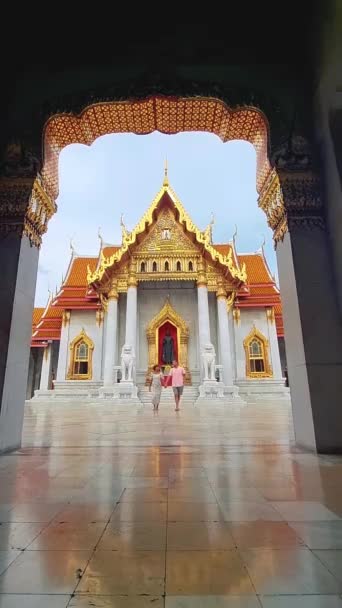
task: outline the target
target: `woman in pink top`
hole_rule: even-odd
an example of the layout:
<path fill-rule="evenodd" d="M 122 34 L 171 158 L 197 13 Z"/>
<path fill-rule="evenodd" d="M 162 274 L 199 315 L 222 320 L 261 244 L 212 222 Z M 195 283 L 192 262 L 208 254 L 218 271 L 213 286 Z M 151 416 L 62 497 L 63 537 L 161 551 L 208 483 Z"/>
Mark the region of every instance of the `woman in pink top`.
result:
<path fill-rule="evenodd" d="M 185 370 L 179 366 L 177 361 L 175 359 L 172 364 L 173 366 L 170 371 L 170 375 L 172 379 L 172 387 L 174 394 L 176 406 L 175 411 L 179 411 L 179 403 L 183 392 L 184 384 Z"/>

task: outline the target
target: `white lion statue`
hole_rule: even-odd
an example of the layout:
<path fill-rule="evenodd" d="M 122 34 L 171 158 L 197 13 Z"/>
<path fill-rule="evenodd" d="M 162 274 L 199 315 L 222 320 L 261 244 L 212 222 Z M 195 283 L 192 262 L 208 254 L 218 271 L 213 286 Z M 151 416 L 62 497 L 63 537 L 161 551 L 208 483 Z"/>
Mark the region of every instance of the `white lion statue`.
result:
<path fill-rule="evenodd" d="M 134 362 L 135 358 L 134 353 L 132 346 L 125 344 L 122 349 L 121 356 L 121 365 L 122 377 L 121 381 L 133 381 Z"/>
<path fill-rule="evenodd" d="M 203 346 L 202 353 L 203 378 L 206 382 L 206 380 L 214 381 L 216 380 L 215 375 L 215 360 L 216 358 L 214 346 L 210 343 L 208 343 Z"/>

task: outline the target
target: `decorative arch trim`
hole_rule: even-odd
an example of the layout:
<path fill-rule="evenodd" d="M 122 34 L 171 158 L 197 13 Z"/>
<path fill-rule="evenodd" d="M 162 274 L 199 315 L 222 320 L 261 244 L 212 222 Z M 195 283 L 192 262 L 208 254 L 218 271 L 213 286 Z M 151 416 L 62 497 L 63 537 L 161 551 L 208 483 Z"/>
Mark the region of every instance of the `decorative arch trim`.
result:
<path fill-rule="evenodd" d="M 204 131 L 215 134 L 224 142 L 236 139 L 245 140 L 251 143 L 255 148 L 257 157 L 257 188 L 259 192 L 272 169 L 268 157 L 268 122 L 263 112 L 255 107 L 246 105 L 232 108 L 220 99 L 212 97 L 201 97 L 197 95 L 192 97 L 154 95 L 141 100 L 112 101 L 96 103 L 88 106 L 78 115 L 67 113 L 56 114 L 47 121 L 44 132 L 44 162 L 42 174 L 46 190 L 53 199 L 58 197 L 58 158 L 61 151 L 65 146 L 75 143 L 90 145 L 99 137 L 107 134 L 118 133 L 148 134 L 156 131 L 166 134 L 174 134 L 187 131 Z"/>

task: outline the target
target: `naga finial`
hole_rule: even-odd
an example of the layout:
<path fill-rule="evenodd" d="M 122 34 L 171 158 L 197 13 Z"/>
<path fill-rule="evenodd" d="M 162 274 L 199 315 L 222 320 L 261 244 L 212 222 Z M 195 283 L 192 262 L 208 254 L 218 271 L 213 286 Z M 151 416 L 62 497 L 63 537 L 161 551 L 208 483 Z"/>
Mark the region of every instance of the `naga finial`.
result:
<path fill-rule="evenodd" d="M 123 242 L 129 238 L 129 233 L 124 223 L 124 216 L 125 215 L 121 214 L 120 224 L 121 226 L 122 236 L 122 240 Z"/>

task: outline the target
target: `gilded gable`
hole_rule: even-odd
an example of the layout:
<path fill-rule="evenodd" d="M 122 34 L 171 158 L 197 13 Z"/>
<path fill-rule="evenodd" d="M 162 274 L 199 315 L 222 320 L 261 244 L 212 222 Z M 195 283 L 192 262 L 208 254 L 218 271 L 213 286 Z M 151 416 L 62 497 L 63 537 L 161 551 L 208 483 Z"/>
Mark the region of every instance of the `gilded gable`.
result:
<path fill-rule="evenodd" d="M 148 257 L 150 256 L 161 255 L 167 252 L 174 254 L 181 253 L 198 254 L 198 248 L 184 232 L 176 219 L 174 214 L 170 208 L 165 208 L 161 210 L 155 223 L 148 234 L 136 248 L 134 253 L 139 257 L 143 256 Z"/>

